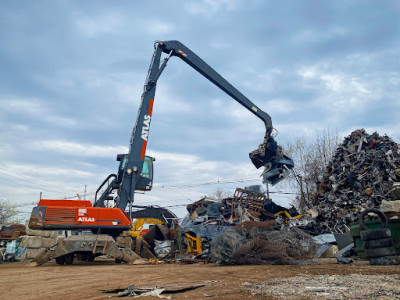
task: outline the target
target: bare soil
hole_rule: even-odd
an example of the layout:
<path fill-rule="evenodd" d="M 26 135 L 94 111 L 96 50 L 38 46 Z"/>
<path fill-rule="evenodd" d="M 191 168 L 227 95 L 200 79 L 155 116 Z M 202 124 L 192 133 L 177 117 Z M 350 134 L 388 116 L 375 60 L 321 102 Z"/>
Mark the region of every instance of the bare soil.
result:
<path fill-rule="evenodd" d="M 385 281 L 388 276 L 399 283 L 400 266 L 371 266 L 365 261 L 358 261 L 351 265 L 335 264 L 336 260 L 322 260 L 320 265 L 291 266 L 217 266 L 213 264 L 200 264 L 186 265 L 180 264 L 138 265 L 116 264 L 112 260 L 102 259 L 91 263 L 77 262 L 69 266 L 58 266 L 53 261 L 40 267 L 30 267 L 24 262 L 0 264 L 0 299 L 109 299 L 110 294 L 105 294 L 100 291 L 106 289 L 124 288 L 130 285 L 141 286 L 149 286 L 182 283 L 206 283 L 205 287 L 171 295 L 171 299 L 202 299 L 206 298 L 221 299 L 291 299 L 296 283 L 287 279 L 292 278 L 304 278 L 315 279 L 305 293 L 295 295 L 297 299 L 332 299 L 328 289 L 319 294 L 318 282 L 321 275 L 328 275 L 332 278 L 344 278 L 352 273 L 357 275 L 358 289 L 362 284 L 364 275 L 375 275 L 373 282 Z M 349 298 L 367 299 L 363 294 L 358 295 L 351 291 L 351 283 L 340 289 L 345 290 L 344 297 L 348 294 Z M 280 283 L 280 277 L 283 283 L 288 284 L 287 295 L 285 295 L 285 286 L 274 286 L 273 284 Z M 269 292 L 255 291 L 259 286 L 268 287 Z M 366 288 L 371 288 L 374 284 L 366 281 Z M 394 294 L 389 295 L 391 299 L 399 299 Z M 279 294 L 270 293 L 274 289 L 279 290 Z"/>

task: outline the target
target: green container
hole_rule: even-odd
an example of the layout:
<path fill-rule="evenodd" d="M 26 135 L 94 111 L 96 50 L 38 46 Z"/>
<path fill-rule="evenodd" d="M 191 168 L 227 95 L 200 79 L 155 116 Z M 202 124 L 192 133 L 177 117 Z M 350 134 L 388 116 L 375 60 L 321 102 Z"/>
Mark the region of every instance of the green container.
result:
<path fill-rule="evenodd" d="M 355 249 L 359 257 L 365 258 L 365 250 L 363 242 L 360 236 L 360 225 L 357 223 L 352 223 L 350 226 L 350 232 L 353 238 Z M 394 241 L 394 246 L 398 255 L 400 255 L 400 219 L 389 219 L 388 222 L 387 228 L 389 228 L 391 232 L 393 241 Z M 380 220 L 375 220 L 371 221 L 365 221 L 365 226 L 371 229 L 375 229 L 380 228 L 381 223 Z"/>

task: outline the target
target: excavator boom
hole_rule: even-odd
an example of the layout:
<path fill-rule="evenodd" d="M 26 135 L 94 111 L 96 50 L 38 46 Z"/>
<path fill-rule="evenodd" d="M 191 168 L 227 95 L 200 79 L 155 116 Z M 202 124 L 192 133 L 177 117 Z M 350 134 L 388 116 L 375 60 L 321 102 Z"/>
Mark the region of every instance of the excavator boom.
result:
<path fill-rule="evenodd" d="M 162 42 L 158 42 L 163 52 L 180 58 L 181 59 L 209 80 L 234 99 L 264 122 L 267 130 L 272 129 L 272 121 L 270 116 L 259 108 L 226 80 L 203 60 L 188 48 L 178 41 L 166 41 Z"/>

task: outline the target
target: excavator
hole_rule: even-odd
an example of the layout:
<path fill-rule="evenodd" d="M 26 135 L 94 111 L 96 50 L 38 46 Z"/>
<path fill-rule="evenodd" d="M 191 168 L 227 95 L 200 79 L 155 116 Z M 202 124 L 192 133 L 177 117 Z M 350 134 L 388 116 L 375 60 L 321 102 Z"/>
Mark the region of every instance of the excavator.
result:
<path fill-rule="evenodd" d="M 146 192 L 151 190 L 153 185 L 153 166 L 154 158 L 146 155 L 146 150 L 148 142 L 157 82 L 171 57 L 178 57 L 238 102 L 254 115 L 263 121 L 266 130 L 263 142 L 253 151 L 248 155 L 256 168 L 265 167 L 262 177 L 264 181 L 274 184 L 284 178 L 286 173 L 295 166 L 289 157 L 282 153 L 282 148 L 277 145 L 273 135 L 273 129 L 271 117 L 241 93 L 197 55 L 179 41 L 155 41 L 154 50 L 143 91 L 136 121 L 131 136 L 128 154 L 118 154 L 116 159 L 119 163 L 118 173 L 109 175 L 96 190 L 94 205 L 88 200 L 57 200 L 41 199 L 36 207 L 34 207 L 30 218 L 29 227 L 33 229 L 48 230 L 91 230 L 93 235 L 72 236 L 65 239 L 59 244 L 46 250 L 35 259 L 38 266 L 55 257 L 58 264 L 72 263 L 74 254 L 77 253 L 94 256 L 108 254 L 119 260 L 132 261 L 137 258 L 127 249 L 122 249 L 113 243 L 115 238 L 131 228 L 132 208 L 135 192 L 140 191 Z M 107 201 L 114 201 L 114 207 L 106 207 Z"/>

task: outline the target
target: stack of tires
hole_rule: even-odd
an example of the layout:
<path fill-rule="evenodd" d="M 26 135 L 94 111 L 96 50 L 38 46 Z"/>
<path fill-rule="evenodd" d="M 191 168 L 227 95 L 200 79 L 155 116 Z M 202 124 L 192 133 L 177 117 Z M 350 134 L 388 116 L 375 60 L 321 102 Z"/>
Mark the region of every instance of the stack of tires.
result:
<path fill-rule="evenodd" d="M 361 238 L 363 241 L 364 246 L 366 255 L 369 260 L 371 265 L 396 265 L 400 264 L 400 260 L 396 253 L 390 229 L 386 228 L 387 224 L 387 219 L 383 213 L 379 210 L 375 209 L 367 209 L 362 212 L 359 217 L 359 222 L 361 229 Z M 365 220 L 364 220 L 368 213 L 375 213 L 380 218 L 381 222 L 381 226 L 377 229 L 369 229 L 365 224 Z"/>

